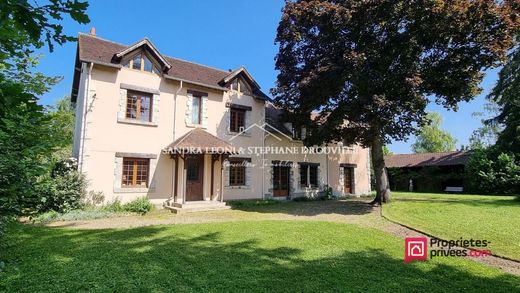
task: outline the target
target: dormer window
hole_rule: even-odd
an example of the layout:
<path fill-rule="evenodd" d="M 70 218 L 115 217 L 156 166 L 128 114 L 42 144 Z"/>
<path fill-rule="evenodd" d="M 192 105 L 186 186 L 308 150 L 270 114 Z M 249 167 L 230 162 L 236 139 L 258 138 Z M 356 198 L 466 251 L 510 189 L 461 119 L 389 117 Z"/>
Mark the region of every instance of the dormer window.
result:
<path fill-rule="evenodd" d="M 135 70 L 150 72 L 154 73 L 159 74 L 161 73 L 160 69 L 152 62 L 144 52 L 142 52 L 137 54 L 132 58 L 125 63 L 123 67 L 131 68 Z"/>
<path fill-rule="evenodd" d="M 244 80 L 240 78 L 235 78 L 230 84 L 230 89 L 241 93 L 247 95 L 252 95 L 252 92 L 250 87 Z"/>

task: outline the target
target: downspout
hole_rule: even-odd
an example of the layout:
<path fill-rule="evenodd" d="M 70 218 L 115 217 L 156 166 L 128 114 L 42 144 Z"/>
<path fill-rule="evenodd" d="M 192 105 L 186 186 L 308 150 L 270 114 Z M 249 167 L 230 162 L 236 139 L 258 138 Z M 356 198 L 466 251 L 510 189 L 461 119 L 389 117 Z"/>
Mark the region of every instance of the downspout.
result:
<path fill-rule="evenodd" d="M 172 190 L 171 196 L 176 202 L 177 191 L 175 187 L 176 187 L 176 182 L 175 177 L 177 177 L 176 174 L 178 171 L 178 158 L 176 158 L 174 164 L 172 164 L 172 182 L 171 186 Z M 174 112 L 173 119 L 174 117 L 173 126 L 173 138 L 172 142 L 174 142 L 176 137 L 176 115 L 177 97 L 181 90 L 183 86 L 183 82 L 181 79 L 179 87 L 175 93 L 174 96 Z"/>
<path fill-rule="evenodd" d="M 265 182 L 265 166 L 265 143 L 267 135 L 266 135 L 265 131 L 262 131 L 262 173 L 263 173 L 261 177 L 262 177 L 262 200 L 265 200 L 265 192 L 264 188 Z M 265 103 L 264 106 L 264 112 L 263 123 L 265 126 Z"/>
<path fill-rule="evenodd" d="M 329 180 L 329 155 L 327 151 L 326 154 L 326 177 L 327 187 L 330 188 L 331 188 L 331 186 Z"/>
<path fill-rule="evenodd" d="M 180 85 L 178 89 L 175 93 L 174 98 L 174 113 L 173 118 L 174 116 L 173 127 L 173 141 L 175 141 L 176 135 L 176 115 L 177 101 L 177 97 L 181 90 L 182 90 L 183 86 L 183 82 L 181 79 L 180 84 Z"/>
<path fill-rule="evenodd" d="M 86 121 L 88 109 L 87 105 L 88 97 L 90 94 L 90 88 L 91 76 L 94 63 L 90 61 L 90 66 L 88 72 L 88 76 L 86 88 L 86 92 L 83 97 L 83 103 L 82 124 L 81 131 L 80 146 L 79 163 L 78 161 L 79 166 L 79 170 L 81 174 L 82 173 L 83 167 L 84 154 L 85 134 Z"/>

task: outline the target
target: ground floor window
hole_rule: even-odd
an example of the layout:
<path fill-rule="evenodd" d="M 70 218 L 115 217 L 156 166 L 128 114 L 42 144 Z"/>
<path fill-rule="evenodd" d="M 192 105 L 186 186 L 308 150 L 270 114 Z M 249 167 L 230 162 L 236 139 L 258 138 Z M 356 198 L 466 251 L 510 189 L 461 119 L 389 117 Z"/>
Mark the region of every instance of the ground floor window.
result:
<path fill-rule="evenodd" d="M 246 167 L 249 161 L 251 160 L 247 159 L 237 158 L 233 158 L 229 160 L 229 185 L 232 186 L 242 186 L 246 185 Z"/>
<path fill-rule="evenodd" d="M 122 183 L 122 187 L 129 187 L 144 188 L 148 187 L 149 159 L 139 158 L 123 158 Z"/>
<path fill-rule="evenodd" d="M 300 186 L 303 187 L 313 188 L 318 187 L 318 168 L 319 164 L 305 163 L 300 163 Z"/>

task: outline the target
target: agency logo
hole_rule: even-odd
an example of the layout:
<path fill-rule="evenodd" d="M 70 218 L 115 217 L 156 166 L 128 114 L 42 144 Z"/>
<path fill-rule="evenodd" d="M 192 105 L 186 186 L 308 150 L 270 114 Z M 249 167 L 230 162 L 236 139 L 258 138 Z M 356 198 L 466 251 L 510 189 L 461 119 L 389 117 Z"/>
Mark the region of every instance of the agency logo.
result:
<path fill-rule="evenodd" d="M 421 260 L 419 261 L 427 260 L 428 256 L 427 249 L 427 245 L 428 239 L 425 237 L 405 237 L 405 262 L 408 263 L 414 260 Z"/>
<path fill-rule="evenodd" d="M 292 140 L 292 137 L 286 134 L 275 127 L 267 123 L 260 124 L 254 123 L 247 127 L 248 128 L 240 127 L 240 128 L 238 133 L 230 138 L 229 141 L 232 141 L 238 137 L 243 135 L 245 134 L 247 135 L 252 129 L 256 128 L 261 130 L 264 134 L 264 136 L 268 136 L 269 135 L 273 137 L 279 141 L 281 141 L 284 136 L 287 140 Z"/>

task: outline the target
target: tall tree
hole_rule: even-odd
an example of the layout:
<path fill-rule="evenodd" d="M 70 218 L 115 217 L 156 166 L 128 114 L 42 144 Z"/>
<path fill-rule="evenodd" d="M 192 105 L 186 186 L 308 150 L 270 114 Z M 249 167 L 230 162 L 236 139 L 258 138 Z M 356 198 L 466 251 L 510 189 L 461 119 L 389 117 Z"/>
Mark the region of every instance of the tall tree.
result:
<path fill-rule="evenodd" d="M 488 97 L 491 101 L 497 103 L 499 107 L 498 115 L 494 118 L 485 122 L 492 125 L 498 123 L 505 127 L 498 133 L 497 144 L 498 149 L 504 152 L 512 152 L 516 154 L 520 154 L 520 45 L 517 45 L 510 55 L 507 64 L 503 67 L 499 73 L 499 80 Z"/>
<path fill-rule="evenodd" d="M 431 99 L 449 109 L 457 109 L 457 102 L 471 100 L 480 90 L 479 85 L 483 75 L 481 70 L 499 65 L 514 42 L 510 32 L 518 26 L 516 1 L 462 0 L 423 0 L 401 1 L 379 0 L 367 1 L 345 0 L 341 1 L 299 0 L 286 2 L 277 32 L 276 41 L 279 45 L 279 51 L 276 57 L 276 68 L 279 72 L 276 87 L 271 91 L 279 105 L 291 110 L 288 117 L 296 126 L 305 125 L 309 131 L 304 143 L 311 144 L 343 140 L 360 143 L 371 148 L 372 162 L 377 183 L 375 204 L 390 200 L 390 192 L 384 164 L 383 145 L 391 140 L 403 140 L 426 122 L 425 107 Z M 310 113 L 316 110 L 322 114 L 316 119 L 321 123 L 312 123 Z"/>
<path fill-rule="evenodd" d="M 503 125 L 494 119 L 490 118 L 496 117 L 499 113 L 499 106 L 494 101 L 490 100 L 484 105 L 484 111 L 480 112 L 476 112 L 472 113 L 472 117 L 480 117 L 482 125 L 473 132 L 469 139 L 471 149 L 475 149 L 486 148 L 495 145 L 499 134 L 503 129 Z"/>
<path fill-rule="evenodd" d="M 57 140 L 58 132 L 42 105 L 38 104 L 38 96 L 44 93 L 61 78 L 49 77 L 34 71 L 38 59 L 32 57 L 33 50 L 47 46 L 51 52 L 55 44 L 61 44 L 76 38 L 63 34 L 62 18 L 69 16 L 74 20 L 86 24 L 89 20 L 85 13 L 88 3 L 75 0 L 50 0 L 41 5 L 36 1 L 18 0 L 0 0 L 0 192 L 0 231 L 2 227 L 2 216 L 25 213 L 38 199 L 39 194 L 34 190 L 37 183 L 37 177 L 48 172 L 49 166 L 45 164 L 53 151 L 61 147 L 61 141 Z"/>
<path fill-rule="evenodd" d="M 451 151 L 455 150 L 455 146 L 457 141 L 450 133 L 446 131 L 441 128 L 443 119 L 440 113 L 436 112 L 432 112 L 427 114 L 427 118 L 429 122 L 420 128 L 418 133 L 416 142 L 412 144 L 412 148 L 413 152 L 418 153 L 443 152 Z"/>

